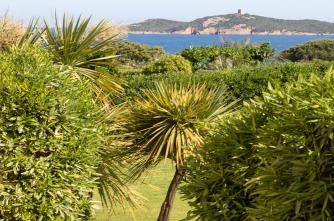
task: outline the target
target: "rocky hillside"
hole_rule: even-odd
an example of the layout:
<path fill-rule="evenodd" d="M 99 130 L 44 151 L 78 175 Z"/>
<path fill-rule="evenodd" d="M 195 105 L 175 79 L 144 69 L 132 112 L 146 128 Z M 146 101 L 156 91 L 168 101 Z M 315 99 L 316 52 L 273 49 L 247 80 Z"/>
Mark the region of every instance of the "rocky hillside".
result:
<path fill-rule="evenodd" d="M 297 35 L 334 34 L 334 23 L 332 23 L 314 20 L 287 20 L 271 18 L 254 15 L 237 13 L 235 14 L 231 14 L 225 15 L 204 17 L 190 22 L 184 22 L 161 19 L 150 19 L 142 22 L 129 25 L 130 32 L 135 33 L 162 33 L 185 34 L 247 34 L 280 35 Z"/>

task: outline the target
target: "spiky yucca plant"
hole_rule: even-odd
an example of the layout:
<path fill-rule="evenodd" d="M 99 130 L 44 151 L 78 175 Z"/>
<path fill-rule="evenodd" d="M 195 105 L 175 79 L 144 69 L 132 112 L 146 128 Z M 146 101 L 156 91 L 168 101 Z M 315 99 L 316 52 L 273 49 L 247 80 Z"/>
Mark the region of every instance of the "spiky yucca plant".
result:
<path fill-rule="evenodd" d="M 158 220 L 168 220 L 171 207 L 178 186 L 183 176 L 183 166 L 191 149 L 201 146 L 203 142 L 203 137 L 208 130 L 205 130 L 213 124 L 216 119 L 230 112 L 236 103 L 231 100 L 226 92 L 218 89 L 209 89 L 204 85 L 191 85 L 185 86 L 179 85 L 169 86 L 162 83 L 157 83 L 155 89 L 149 89 L 144 91 L 146 98 L 135 101 L 130 107 L 130 112 L 125 115 L 126 128 L 134 137 L 134 141 L 128 151 L 133 158 L 138 160 L 134 167 L 134 175 L 138 175 L 146 169 L 164 158 L 172 159 L 176 165 L 176 171 L 170 186 L 165 200 L 162 206 Z"/>
<path fill-rule="evenodd" d="M 100 41 L 98 38 L 106 31 L 105 26 L 106 22 L 102 21 L 92 27 L 90 25 L 91 18 L 83 19 L 79 16 L 76 20 L 72 17 L 64 15 L 61 21 L 56 15 L 53 24 L 51 25 L 46 21 L 44 21 L 45 29 L 45 34 L 44 41 L 45 45 L 52 54 L 55 63 L 67 68 L 75 77 L 80 78 L 84 77 L 91 80 L 95 91 L 100 97 L 104 99 L 110 95 L 120 95 L 123 90 L 123 86 L 125 82 L 105 71 L 103 71 L 103 67 L 109 64 L 115 56 L 113 54 L 113 44 L 115 41 L 115 36 L 110 36 Z"/>

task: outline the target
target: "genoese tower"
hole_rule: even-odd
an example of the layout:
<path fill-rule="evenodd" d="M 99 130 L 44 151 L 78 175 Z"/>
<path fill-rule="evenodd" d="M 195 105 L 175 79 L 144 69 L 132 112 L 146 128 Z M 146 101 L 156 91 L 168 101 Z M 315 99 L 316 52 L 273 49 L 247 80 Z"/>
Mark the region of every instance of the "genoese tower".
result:
<path fill-rule="evenodd" d="M 243 15 L 244 13 L 243 9 L 238 9 L 238 15 Z"/>

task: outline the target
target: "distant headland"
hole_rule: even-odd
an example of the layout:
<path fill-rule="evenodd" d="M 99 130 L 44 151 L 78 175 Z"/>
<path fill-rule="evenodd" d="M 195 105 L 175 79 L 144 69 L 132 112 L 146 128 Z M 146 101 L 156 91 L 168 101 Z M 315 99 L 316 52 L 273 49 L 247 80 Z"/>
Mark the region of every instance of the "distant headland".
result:
<path fill-rule="evenodd" d="M 190 22 L 185 22 L 162 19 L 149 19 L 139 23 L 132 24 L 128 25 L 130 33 L 143 34 L 185 34 L 194 35 L 198 34 L 219 35 L 334 35 L 334 23 L 308 19 L 302 20 L 289 20 L 272 18 L 244 13 L 242 9 L 238 9 L 237 13 L 224 15 L 211 16 L 200 18 Z"/>

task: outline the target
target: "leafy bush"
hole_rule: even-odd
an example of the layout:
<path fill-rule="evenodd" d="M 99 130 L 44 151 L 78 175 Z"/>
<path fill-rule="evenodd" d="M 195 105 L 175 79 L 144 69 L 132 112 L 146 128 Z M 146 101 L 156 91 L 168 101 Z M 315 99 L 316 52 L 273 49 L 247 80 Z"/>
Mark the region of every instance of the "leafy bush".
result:
<path fill-rule="evenodd" d="M 253 150 L 251 144 L 255 141 L 255 136 L 254 121 L 250 118 L 244 119 L 240 113 L 236 113 L 230 120 L 226 120 L 221 124 L 218 127 L 211 137 L 205 140 L 205 145 L 197 150 L 193 157 L 189 159 L 185 170 L 186 174 L 181 190 L 184 198 L 188 200 L 191 207 L 187 217 L 190 219 L 197 218 L 197 220 L 209 221 L 214 220 L 231 220 L 235 221 L 244 220 L 247 216 L 247 208 L 251 206 L 250 202 L 253 197 L 250 194 L 245 188 L 246 181 L 252 177 L 256 168 L 258 161 L 253 155 Z"/>
<path fill-rule="evenodd" d="M 284 58 L 295 62 L 300 61 L 304 61 L 317 60 L 315 59 L 322 60 L 333 61 L 334 59 L 334 40 L 319 40 L 315 41 L 310 41 L 305 43 L 305 44 L 293 47 L 286 50 L 281 53 L 281 56 Z"/>
<path fill-rule="evenodd" d="M 91 91 L 86 89 L 90 86 L 82 81 L 75 81 L 66 73 L 59 73 L 54 67 L 49 55 L 43 50 L 39 48 L 29 48 L 25 47 L 21 49 L 16 48 L 0 54 L 0 146 L 0 220 L 87 220 L 90 216 L 90 194 L 96 183 L 97 175 L 95 174 L 98 148 L 102 143 L 103 124 L 96 124 L 101 117 L 99 108 L 93 101 Z"/>
<path fill-rule="evenodd" d="M 268 81 L 274 82 L 280 84 L 284 84 L 292 80 L 297 79 L 298 75 L 307 75 L 311 73 L 323 74 L 332 64 L 328 62 L 315 62 L 311 63 L 288 63 L 278 64 L 271 66 L 252 67 L 235 69 L 228 70 L 203 74 L 184 75 L 176 74 L 164 75 L 166 74 L 142 75 L 135 75 L 123 76 L 128 82 L 128 86 L 126 89 L 126 94 L 127 98 L 131 99 L 139 96 L 143 96 L 142 89 L 145 88 L 153 88 L 156 81 L 163 81 L 171 84 L 178 83 L 190 83 L 201 84 L 205 83 L 209 88 L 225 87 L 233 97 L 245 100 L 261 95 L 263 90 L 266 90 Z"/>
<path fill-rule="evenodd" d="M 14 19 L 15 18 L 9 17 L 7 14 L 1 17 L 0 18 L 0 51 L 5 49 L 11 46 L 18 44 L 20 41 L 24 36 L 26 32 L 26 30 L 22 23 L 19 22 Z"/>
<path fill-rule="evenodd" d="M 257 64 L 264 61 L 273 55 L 274 50 L 272 48 L 270 44 L 266 43 L 254 45 L 248 45 L 240 47 L 233 46 L 224 47 L 218 46 L 196 47 L 189 48 L 182 51 L 181 55 L 192 63 L 194 70 L 205 69 L 222 69 L 230 67 L 239 67 L 245 65 L 250 65 Z M 224 64 L 217 67 L 217 62 Z"/>
<path fill-rule="evenodd" d="M 169 74 L 178 73 L 191 74 L 192 70 L 191 63 L 182 57 L 178 55 L 168 55 L 144 67 L 142 72 L 147 75 L 154 74 Z"/>
<path fill-rule="evenodd" d="M 288 85 L 286 89 L 280 88 L 271 89 L 269 93 L 264 93 L 264 99 L 256 102 L 250 107 L 267 118 L 265 125 L 261 127 L 257 140 L 253 145 L 257 150 L 257 157 L 263 161 L 253 178 L 248 183 L 248 188 L 254 189 L 253 208 L 249 210 L 249 217 L 253 220 L 271 220 L 275 221 L 288 220 L 333 220 L 334 192 L 333 170 L 334 160 L 333 142 L 334 114 L 334 72 L 329 72 L 323 77 L 313 75 L 309 78 L 300 78 L 297 82 Z"/>
<path fill-rule="evenodd" d="M 119 55 L 116 60 L 118 63 L 128 65 L 134 67 L 140 67 L 149 63 L 157 60 L 164 56 L 165 56 L 165 52 L 162 48 L 158 47 L 150 47 L 144 44 L 135 43 L 127 42 L 120 42 L 117 46 L 116 51 L 116 55 Z"/>
<path fill-rule="evenodd" d="M 247 103 L 237 116 L 228 120 L 221 125 L 213 137 L 207 139 L 206 145 L 198 151 L 193 160 L 189 160 L 187 174 L 183 188 L 184 197 L 191 200 L 192 209 L 189 214 L 201 220 L 270 220 L 274 221 L 295 220 L 333 220 L 334 214 L 332 209 L 334 205 L 333 194 L 334 194 L 333 175 L 334 154 L 333 150 L 334 106 L 334 72 L 328 72 L 323 78 L 313 74 L 309 77 L 302 77 L 284 87 L 269 88 L 269 92 L 265 92 L 262 97 L 258 97 L 254 101 Z"/>

